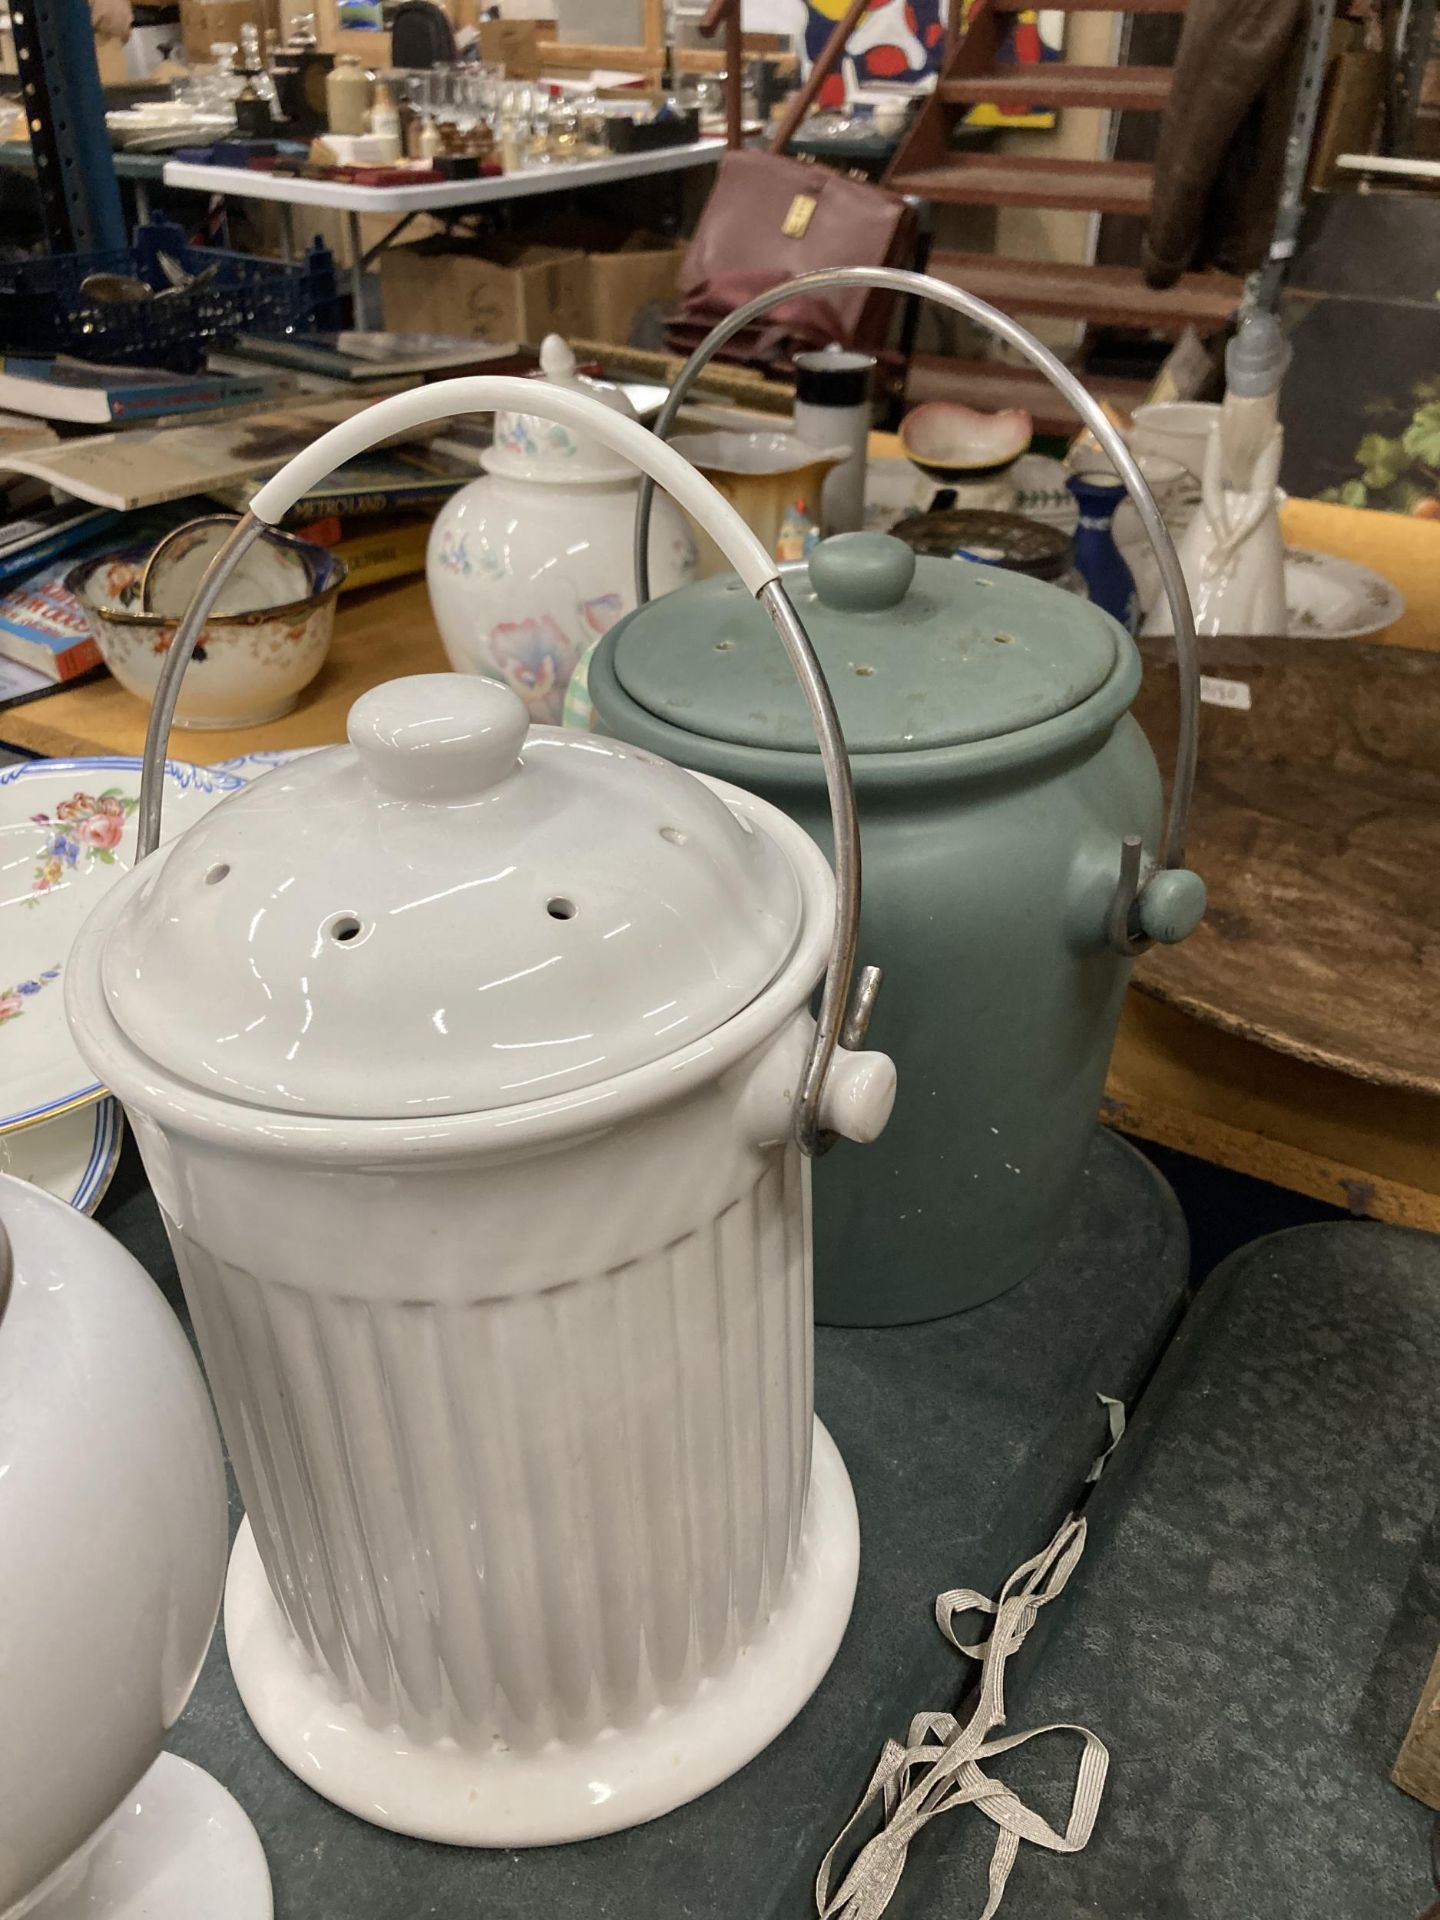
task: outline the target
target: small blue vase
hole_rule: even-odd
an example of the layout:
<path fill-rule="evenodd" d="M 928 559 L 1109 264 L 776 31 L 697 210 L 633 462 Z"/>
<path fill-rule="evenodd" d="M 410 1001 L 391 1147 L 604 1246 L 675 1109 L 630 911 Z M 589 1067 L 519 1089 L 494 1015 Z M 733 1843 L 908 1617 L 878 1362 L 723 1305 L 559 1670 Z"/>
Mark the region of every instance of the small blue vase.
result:
<path fill-rule="evenodd" d="M 1067 487 L 1078 504 L 1079 518 L 1074 540 L 1074 559 L 1092 602 L 1111 615 L 1133 635 L 1138 627 L 1138 607 L 1134 578 L 1112 535 L 1113 514 L 1128 495 L 1120 479 L 1072 473 L 1067 478 Z"/>

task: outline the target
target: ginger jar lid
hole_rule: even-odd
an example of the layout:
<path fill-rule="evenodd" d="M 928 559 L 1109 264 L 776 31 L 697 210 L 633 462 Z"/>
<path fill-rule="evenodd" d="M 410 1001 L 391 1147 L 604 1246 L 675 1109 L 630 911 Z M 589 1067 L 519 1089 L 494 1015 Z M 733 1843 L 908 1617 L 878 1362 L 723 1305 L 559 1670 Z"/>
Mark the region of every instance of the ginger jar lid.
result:
<path fill-rule="evenodd" d="M 784 583 L 813 641 L 833 693 L 848 746 L 856 754 L 933 750 L 1011 734 L 1067 712 L 1101 689 L 1133 644 L 1118 623 L 1087 601 L 1043 582 L 992 566 L 951 558 L 918 557 L 902 540 L 880 533 L 849 533 L 822 540 L 804 562 L 782 569 Z M 615 677 L 631 701 L 670 724 L 709 738 L 748 747 L 815 752 L 814 734 L 802 693 L 761 609 L 733 574 L 722 574 L 675 591 L 625 617 L 606 638 Z"/>
<path fill-rule="evenodd" d="M 496 412 L 493 443 L 480 457 L 488 473 L 551 484 L 636 480 L 635 469 L 594 438 L 532 413 L 503 410 Z M 585 393 L 631 419 L 639 418 L 627 395 L 618 386 L 579 374 L 574 352 L 560 335 L 552 333 L 543 340 L 540 351 L 541 376 L 552 384 Z"/>
<path fill-rule="evenodd" d="M 750 1004 L 784 967 L 802 930 L 801 887 L 789 858 L 771 837 L 696 775 L 621 743 L 529 723 L 524 705 L 511 690 L 478 676 L 438 674 L 393 681 L 360 698 L 348 716 L 349 743 L 297 758 L 241 790 L 146 862 L 102 952 L 103 991 L 117 1024 L 159 1067 L 216 1096 L 272 1110 L 355 1118 L 475 1113 L 583 1089 L 691 1045 Z"/>

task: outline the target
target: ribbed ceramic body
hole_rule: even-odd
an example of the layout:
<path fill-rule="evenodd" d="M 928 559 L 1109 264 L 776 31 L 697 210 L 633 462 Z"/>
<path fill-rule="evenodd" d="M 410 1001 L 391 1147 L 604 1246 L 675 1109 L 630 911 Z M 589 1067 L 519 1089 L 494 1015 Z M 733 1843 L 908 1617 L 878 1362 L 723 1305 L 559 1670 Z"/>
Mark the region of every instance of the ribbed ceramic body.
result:
<path fill-rule="evenodd" d="M 1137 832 L 1153 851 L 1160 827 L 1161 789 L 1153 754 L 1127 710 L 1139 685 L 1139 657 L 1128 647 L 1104 687 L 1071 711 L 1008 735 L 927 752 L 853 754 L 866 870 L 861 950 L 887 973 L 869 1038 L 896 1061 L 903 1096 L 885 1136 L 858 1158 L 843 1141 L 815 1168 L 816 1312 L 821 1323 L 872 1325 L 921 1321 L 975 1305 L 1019 1282 L 1056 1245 L 1096 1119 L 1130 966 L 1104 938 L 1123 835 Z M 613 668 L 620 628 L 596 652 L 589 678 L 600 730 L 748 787 L 789 811 L 824 848 L 830 845 L 821 769 L 816 755 L 742 746 L 675 728 L 628 697 Z"/>
<path fill-rule="evenodd" d="M 268 1111 L 199 1091 L 140 1051 L 113 1019 L 102 982 L 104 955 L 146 871 L 129 875 L 84 926 L 72 957 L 67 1004 L 78 1043 L 125 1103 L 172 1243 L 247 1512 L 227 1587 L 227 1646 L 241 1695 L 265 1738 L 304 1779 L 366 1819 L 452 1842 L 515 1845 L 570 1839 L 651 1818 L 725 1778 L 776 1735 L 818 1684 L 844 1633 L 859 1563 L 854 1506 L 842 1465 L 813 1420 L 809 1166 L 792 1142 L 793 1103 L 813 1027 L 807 1007 L 830 937 L 834 887 L 823 859 L 787 818 L 746 799 L 746 818 L 775 838 L 800 887 L 799 936 L 771 983 L 723 1024 L 658 1060 L 548 1099 L 454 1115 L 349 1119 Z"/>
<path fill-rule="evenodd" d="M 275 1597 L 304 1652 L 376 1728 L 399 1727 L 414 1741 L 533 1750 L 551 1740 L 579 1741 L 690 1698 L 703 1678 L 726 1669 L 784 1598 L 806 1503 L 812 1414 L 805 1173 L 797 1151 L 741 1139 L 730 1081 L 660 1115 L 556 1153 L 429 1169 L 323 1169 L 237 1157 L 138 1120 L 137 1131 L 177 1258 L 254 1535 Z"/>

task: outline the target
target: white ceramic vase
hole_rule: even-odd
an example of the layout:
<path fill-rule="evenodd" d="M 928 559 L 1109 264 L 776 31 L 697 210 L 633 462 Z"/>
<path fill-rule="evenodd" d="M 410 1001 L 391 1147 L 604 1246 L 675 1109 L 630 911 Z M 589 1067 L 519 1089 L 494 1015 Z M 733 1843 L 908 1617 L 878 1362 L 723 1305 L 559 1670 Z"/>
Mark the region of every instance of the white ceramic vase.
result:
<path fill-rule="evenodd" d="M 494 442 L 482 457 L 487 473 L 458 492 L 436 517 L 427 550 L 427 583 L 435 620 L 452 668 L 498 678 L 523 698 L 534 721 L 558 724 L 563 717 L 567 688 L 583 658 L 616 619 L 635 606 L 633 544 L 639 477 L 634 468 L 594 440 L 533 413 L 497 413 Z M 657 595 L 689 581 L 695 573 L 695 547 L 682 515 L 664 495 L 656 499 L 649 540 L 652 587 Z M 578 376 L 569 346 L 552 334 L 541 347 L 541 366 L 549 383 L 588 394 L 633 419 L 633 408 L 619 388 Z"/>
<path fill-rule="evenodd" d="M 1177 546 L 1198 635 L 1285 635 L 1287 627 L 1283 537 L 1278 513 L 1282 496 L 1277 485 L 1283 438 L 1278 427 L 1257 459 L 1248 491 L 1225 487 L 1222 476 L 1223 446 L 1220 432 L 1211 434 L 1204 457 L 1201 500 Z M 1168 635 L 1174 631 L 1170 609 L 1164 593 L 1158 591 L 1144 624 L 1145 635 Z"/>
<path fill-rule="evenodd" d="M 246 1816 L 217 1781 L 161 1748 L 193 1687 L 215 1623 L 225 1563 L 226 1507 L 219 1444 L 205 1388 L 182 1332 L 148 1276 L 103 1230 L 34 1186 L 0 1175 L 0 1873 L 0 1914 L 30 1920 L 270 1920 L 271 1899 L 263 1852 Z"/>

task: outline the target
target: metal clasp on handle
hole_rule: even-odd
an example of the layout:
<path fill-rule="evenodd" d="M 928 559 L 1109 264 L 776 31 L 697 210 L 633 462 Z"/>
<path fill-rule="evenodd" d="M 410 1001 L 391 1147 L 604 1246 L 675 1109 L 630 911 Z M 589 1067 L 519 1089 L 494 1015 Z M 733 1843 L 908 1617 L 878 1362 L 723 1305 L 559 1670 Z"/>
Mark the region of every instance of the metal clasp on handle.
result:
<path fill-rule="evenodd" d="M 585 394 L 515 376 L 477 376 L 442 382 L 383 400 L 332 429 L 298 454 L 255 494 L 249 509 L 212 559 L 180 624 L 161 668 L 147 731 L 139 813 L 139 855 L 151 854 L 159 842 L 165 755 L 185 668 L 230 572 L 247 549 L 305 493 L 342 464 L 398 432 L 466 413 L 505 410 L 535 414 L 597 438 L 661 486 L 707 530 L 769 615 L 806 698 L 824 764 L 835 845 L 836 915 L 820 1007 L 794 1110 L 793 1139 L 808 1156 L 822 1154 L 831 1143 L 819 1118 L 836 1048 L 859 1046 L 879 984 L 878 970 L 866 968 L 852 1003 L 861 900 L 860 844 L 851 767 L 833 698 L 806 630 L 780 580 L 776 563 L 732 506 L 684 457 L 640 425 Z"/>
<path fill-rule="evenodd" d="M 1116 894 L 1108 920 L 1110 944 L 1126 955 L 1140 954 L 1153 942 L 1142 922 L 1141 897 L 1158 872 L 1182 868 L 1197 762 L 1199 687 L 1198 652 L 1191 608 L 1178 555 L 1154 499 L 1124 439 L 1077 377 L 1046 347 L 1013 319 L 975 296 L 934 277 L 899 268 L 859 267 L 823 269 L 796 277 L 757 296 L 722 319 L 698 345 L 677 376 L 652 431 L 665 440 L 693 382 L 719 348 L 772 307 L 799 295 L 824 289 L 870 288 L 926 299 L 964 315 L 1015 347 L 1074 407 L 1112 461 L 1135 507 L 1156 557 L 1172 620 L 1179 677 L 1179 722 L 1176 758 L 1160 864 L 1143 873 L 1138 847 L 1122 849 Z M 649 477 L 642 480 L 635 527 L 634 567 L 638 602 L 649 600 L 648 535 L 654 487 Z"/>

